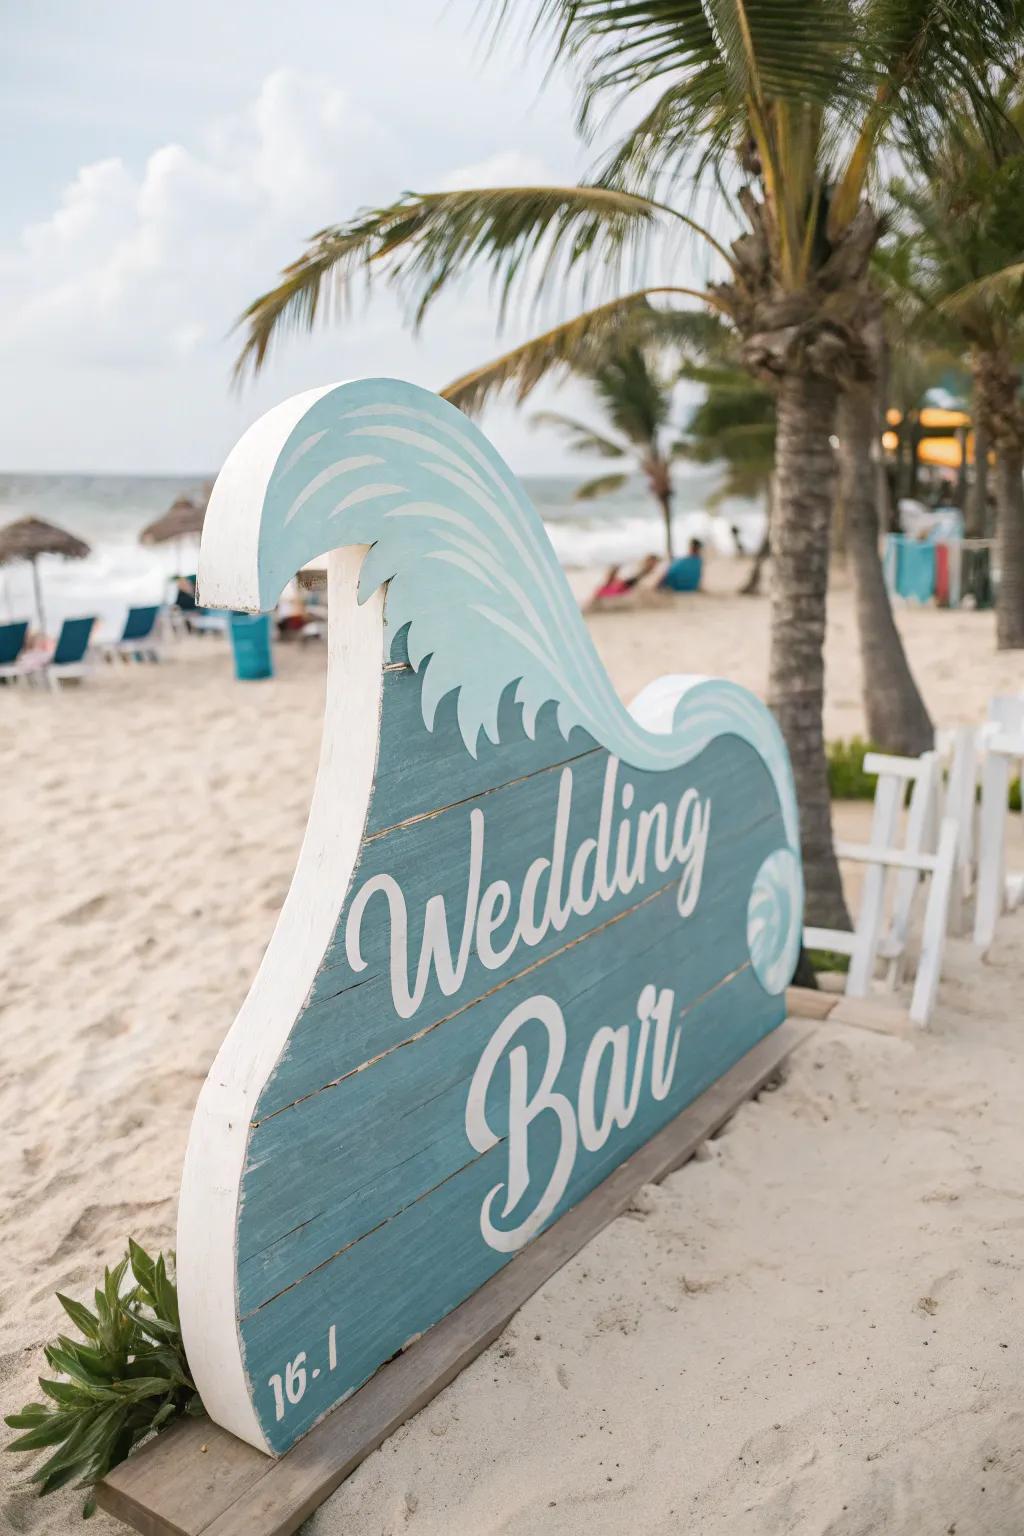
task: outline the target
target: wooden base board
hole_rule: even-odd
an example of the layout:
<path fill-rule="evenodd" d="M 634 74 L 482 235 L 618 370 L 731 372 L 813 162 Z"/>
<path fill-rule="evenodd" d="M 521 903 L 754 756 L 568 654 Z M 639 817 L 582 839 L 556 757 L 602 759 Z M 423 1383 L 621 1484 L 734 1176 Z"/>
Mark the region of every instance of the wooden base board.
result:
<path fill-rule="evenodd" d="M 878 998 L 848 998 L 842 994 L 835 994 L 802 987 L 792 987 L 787 990 L 787 1006 L 791 1017 L 844 1024 L 881 1033 L 897 1035 L 912 1035 L 920 1031 L 907 1012 L 893 1002 Z"/>
<path fill-rule="evenodd" d="M 829 1022 L 865 1029 L 873 1032 L 901 1036 L 910 1036 L 921 1033 L 921 1026 L 915 1024 L 906 1010 L 888 1001 L 873 998 L 865 999 L 840 997 L 828 1016 Z"/>
<path fill-rule="evenodd" d="M 815 1027 L 805 1019 L 790 1019 L 768 1035 L 679 1115 L 459 1307 L 387 1365 L 278 1460 L 271 1459 L 206 1420 L 191 1420 L 172 1427 L 115 1469 L 97 1488 L 98 1505 L 148 1536 L 288 1536 L 401 1424 L 425 1406 L 499 1335 L 526 1300 L 606 1225 L 625 1211 L 641 1185 L 658 1182 L 678 1168 L 778 1071 L 784 1061 Z"/>
<path fill-rule="evenodd" d="M 786 997 L 788 1010 L 791 1017 L 806 1018 L 819 1020 L 828 1018 L 840 999 L 839 995 L 828 992 L 805 987 L 791 986 L 787 991 Z"/>

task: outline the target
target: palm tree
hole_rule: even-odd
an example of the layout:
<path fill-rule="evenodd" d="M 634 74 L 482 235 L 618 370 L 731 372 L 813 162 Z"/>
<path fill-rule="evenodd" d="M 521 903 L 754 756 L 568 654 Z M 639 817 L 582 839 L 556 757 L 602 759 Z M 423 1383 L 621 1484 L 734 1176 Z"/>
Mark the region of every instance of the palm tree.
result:
<path fill-rule="evenodd" d="M 995 138 L 983 136 L 966 114 L 953 118 L 941 146 L 925 163 L 926 178 L 914 184 L 897 183 L 893 189 L 904 219 L 899 241 L 910 256 L 904 263 L 903 295 L 924 312 L 938 312 L 969 353 L 973 378 L 973 410 L 977 441 L 990 442 L 995 454 L 995 487 L 1000 578 L 996 612 L 997 646 L 1001 649 L 1024 648 L 1024 406 L 1021 389 L 1024 354 L 1024 234 L 1024 99 L 1007 109 L 1005 131 Z"/>
<path fill-rule="evenodd" d="M 879 553 L 882 513 L 889 494 L 880 453 L 885 410 L 885 340 L 882 302 L 877 296 L 870 310 L 866 299 L 861 340 L 873 358 L 872 379 L 848 382 L 840 397 L 838 420 L 839 494 L 844 522 L 845 551 L 852 569 L 862 673 L 862 698 L 868 739 L 884 751 L 916 758 L 934 745 L 934 728 L 922 696 L 915 681 L 897 630 Z"/>
<path fill-rule="evenodd" d="M 643 475 L 663 514 L 666 556 L 673 559 L 671 458 L 678 444 L 670 423 L 674 384 L 660 367 L 651 347 L 624 340 L 597 357 L 586 371 L 586 377 L 617 437 L 606 436 L 579 422 L 555 412 L 536 413 L 534 423 L 553 426 L 565 434 L 574 450 L 612 459 L 630 459 Z M 590 500 L 617 490 L 629 480 L 629 470 L 601 475 L 579 486 L 574 493 L 577 500 Z"/>
<path fill-rule="evenodd" d="M 889 490 L 894 501 L 903 496 L 917 496 L 918 447 L 925 434 L 920 423 L 920 411 L 927 403 L 926 396 L 952 376 L 957 380 L 957 392 L 969 383 L 964 368 L 964 348 L 955 328 L 940 311 L 922 305 L 912 291 L 917 257 L 912 242 L 887 240 L 875 250 L 872 266 L 873 282 L 883 306 L 882 364 L 879 382 L 879 409 L 894 408 L 900 417 L 896 424 L 884 423 L 882 430 L 892 430 L 897 440 Z M 884 527 L 891 526 L 892 508 L 886 505 Z"/>
<path fill-rule="evenodd" d="M 687 312 L 674 316 L 640 311 L 630 327 L 609 340 L 600 333 L 572 370 L 592 384 L 613 426 L 627 442 L 609 438 L 572 419 L 550 411 L 534 415 L 535 423 L 553 425 L 567 434 L 575 450 L 605 457 L 633 457 L 663 512 L 668 558 L 673 556 L 671 505 L 673 497 L 671 463 L 675 457 L 724 468 L 723 479 L 704 504 L 711 511 L 730 498 L 770 502 L 774 463 L 775 417 L 772 392 L 741 367 L 735 335 L 716 315 Z M 675 383 L 680 380 L 704 385 L 704 400 L 691 411 L 682 434 L 668 428 Z M 587 500 L 619 489 L 629 473 L 601 475 L 576 489 L 575 499 Z"/>
<path fill-rule="evenodd" d="M 741 339 L 744 363 L 777 389 L 776 511 L 768 697 L 789 749 L 801 812 L 802 848 L 810 921 L 833 927 L 849 923 L 833 846 L 822 726 L 823 650 L 834 461 L 832 442 L 840 386 L 871 371 L 860 337 L 862 288 L 880 222 L 867 196 L 868 180 L 883 145 L 929 138 L 953 89 L 963 91 L 979 110 L 987 109 L 989 68 L 1018 35 L 1017 0 L 656 0 L 537 0 L 538 27 L 551 29 L 555 52 L 581 72 L 580 125 L 587 131 L 601 102 L 659 92 L 590 185 L 490 188 L 407 196 L 319 233 L 274 289 L 255 301 L 242 317 L 248 333 L 238 367 L 261 366 L 274 333 L 286 324 L 311 326 L 358 277 L 388 279 L 409 297 L 416 323 L 454 278 L 471 266 L 488 267 L 499 283 L 502 313 L 524 288 L 537 296 L 564 278 L 588 274 L 615 289 L 655 235 L 690 233 L 703 242 L 719 278 L 701 287 L 689 281 L 615 296 L 452 384 L 447 396 L 470 410 L 508 384 L 523 398 L 542 375 L 565 369 L 600 330 L 613 333 L 652 298 L 696 298 L 728 318 Z M 732 191 L 742 231 L 728 248 L 672 199 L 698 177 Z M 514 8 L 499 6 L 499 26 Z"/>

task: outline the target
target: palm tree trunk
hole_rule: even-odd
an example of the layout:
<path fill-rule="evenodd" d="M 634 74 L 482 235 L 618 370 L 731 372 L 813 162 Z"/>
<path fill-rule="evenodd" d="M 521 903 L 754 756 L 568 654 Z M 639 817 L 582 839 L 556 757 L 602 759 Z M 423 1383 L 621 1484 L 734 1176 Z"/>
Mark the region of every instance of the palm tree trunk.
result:
<path fill-rule="evenodd" d="M 752 567 L 747 579 L 739 589 L 739 595 L 760 595 L 763 572 L 764 567 L 771 555 L 770 536 L 767 529 L 753 561 Z"/>
<path fill-rule="evenodd" d="M 773 576 L 768 700 L 782 731 L 791 759 L 799 808 L 808 922 L 821 926 L 850 927 L 849 919 L 833 845 L 828 780 L 823 736 L 824 646 L 829 556 L 829 536 L 835 477 L 831 435 L 835 427 L 837 388 L 831 380 L 814 374 L 786 373 L 781 379 L 777 399 L 776 496 L 772 534 Z"/>
<path fill-rule="evenodd" d="M 739 595 L 759 595 L 764 567 L 771 554 L 771 532 L 773 509 L 775 495 L 774 474 L 769 479 L 765 499 L 765 531 L 755 556 L 751 570 L 746 581 L 739 589 Z"/>
<path fill-rule="evenodd" d="M 987 536 L 988 509 L 988 458 L 990 450 L 990 436 L 987 420 L 976 399 L 975 403 L 974 442 L 974 478 L 969 490 L 965 521 L 965 536 L 973 538 L 983 538 Z"/>
<path fill-rule="evenodd" d="M 967 429 L 963 427 L 958 427 L 953 435 L 959 452 L 959 463 L 957 467 L 953 504 L 963 513 L 966 507 L 967 471 Z"/>
<path fill-rule="evenodd" d="M 973 360 L 976 406 L 988 425 L 995 456 L 996 539 L 1000 575 L 996 601 L 997 648 L 1001 650 L 1024 648 L 1024 481 L 1024 411 L 1019 402 L 1021 371 L 1008 348 L 977 353 Z"/>
<path fill-rule="evenodd" d="M 1024 648 L 1024 478 L 1024 456 L 1020 440 L 1007 440 L 1001 444 L 997 452 L 996 473 L 996 491 L 998 510 L 997 545 L 1000 574 L 996 603 L 997 648 L 1001 650 Z"/>
<path fill-rule="evenodd" d="M 878 437 L 875 391 L 871 386 L 852 387 L 843 393 L 839 402 L 840 492 L 846 516 L 847 550 L 853 570 L 861 657 L 864 710 L 869 741 L 887 752 L 915 757 L 934 746 L 934 728 L 910 669 L 885 585 L 879 550 L 878 479 L 876 462 Z"/>
<path fill-rule="evenodd" d="M 674 557 L 673 544 L 671 501 L 671 491 L 657 491 L 656 496 L 661 507 L 665 530 L 666 558 L 671 561 Z"/>

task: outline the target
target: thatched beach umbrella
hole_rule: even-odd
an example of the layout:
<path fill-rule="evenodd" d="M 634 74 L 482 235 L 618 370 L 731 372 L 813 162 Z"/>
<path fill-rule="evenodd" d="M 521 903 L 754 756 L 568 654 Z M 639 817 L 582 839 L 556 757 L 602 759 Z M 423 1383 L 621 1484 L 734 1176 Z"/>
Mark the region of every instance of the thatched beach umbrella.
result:
<path fill-rule="evenodd" d="M 0 528 L 0 566 L 23 560 L 29 561 L 32 568 L 37 613 L 40 629 L 45 631 L 45 619 L 38 565 L 39 555 L 51 554 L 70 559 L 80 559 L 89 555 L 90 549 L 86 543 L 57 526 L 35 517 L 27 517 Z"/>
<path fill-rule="evenodd" d="M 165 513 L 142 530 L 139 540 L 145 545 L 155 545 L 178 540 L 188 535 L 201 534 L 205 515 L 205 505 L 185 496 L 179 496 Z"/>

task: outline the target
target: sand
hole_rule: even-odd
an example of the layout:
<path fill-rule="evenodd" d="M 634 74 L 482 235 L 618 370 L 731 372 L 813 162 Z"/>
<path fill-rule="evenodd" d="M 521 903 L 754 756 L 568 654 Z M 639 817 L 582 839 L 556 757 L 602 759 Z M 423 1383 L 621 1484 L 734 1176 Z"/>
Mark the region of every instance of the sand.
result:
<path fill-rule="evenodd" d="M 933 1031 L 908 1039 L 825 1025 L 795 1059 L 783 1087 L 744 1109 L 704 1157 L 649 1193 L 534 1298 L 493 1348 L 365 1464 L 310 1523 L 317 1535 L 678 1532 L 864 1536 L 877 1532 L 1017 1536 L 1024 1528 L 1020 1321 L 1024 1290 L 1021 991 L 1024 974 L 1024 913 L 1004 920 L 988 965 L 963 941 L 952 942 Z M 59 697 L 7 690 L 0 694 L 3 874 L 0 903 L 4 1225 L 0 1231 L 0 1395 L 6 1412 L 34 1395 L 42 1342 L 60 1326 L 54 1290 L 85 1295 L 130 1232 L 149 1245 L 171 1245 L 183 1148 L 196 1092 L 257 964 L 288 883 L 314 776 L 322 703 L 322 653 L 281 647 L 274 682 L 237 686 L 222 641 L 185 641 L 162 668 L 118 667 Z M 722 561 L 708 594 L 665 610 L 599 615 L 592 629 L 623 696 L 664 671 L 711 671 L 763 689 L 768 603 L 732 597 L 736 568 Z M 1020 686 L 1020 658 L 995 655 L 992 616 L 905 609 L 899 620 L 937 722 L 981 719 L 989 695 Z M 833 595 L 827 716 L 830 736 L 862 729 L 850 595 L 841 583 Z M 25 1464 L 9 1457 L 0 1468 L 0 1532 L 66 1533 L 77 1525 L 75 1495 L 38 1500 L 16 1486 Z M 864 825 L 862 806 L 840 810 L 844 830 Z M 110 1536 L 122 1526 L 99 1516 L 89 1529 Z"/>

